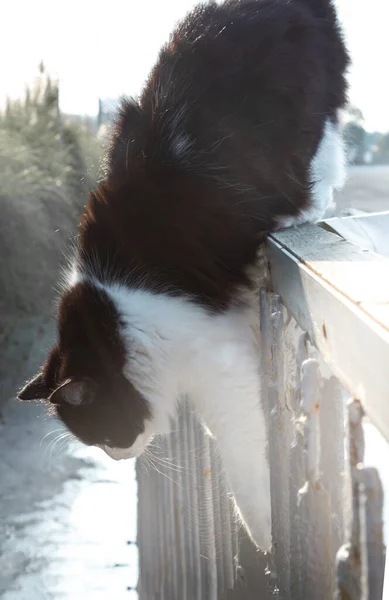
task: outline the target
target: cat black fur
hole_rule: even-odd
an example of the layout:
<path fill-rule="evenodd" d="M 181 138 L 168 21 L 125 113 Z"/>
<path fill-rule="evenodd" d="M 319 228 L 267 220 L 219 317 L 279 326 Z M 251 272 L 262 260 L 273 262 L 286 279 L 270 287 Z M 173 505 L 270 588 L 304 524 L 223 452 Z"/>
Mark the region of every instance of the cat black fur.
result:
<path fill-rule="evenodd" d="M 221 4 L 211 3 L 198 6 L 176 29 L 162 51 L 139 99 L 123 101 L 113 132 L 105 179 L 90 195 L 80 223 L 76 261 L 79 282 L 65 291 L 59 305 L 58 339 L 40 373 L 18 394 L 21 399 L 48 398 L 65 424 L 84 442 L 127 448 L 141 431 L 149 413 L 149 406 L 122 373 L 127 353 L 119 334 L 121 325 L 119 312 L 103 289 L 90 283 L 92 279 L 106 285 L 113 281 L 128 287 L 144 288 L 155 294 L 185 295 L 212 312 L 224 311 L 235 301 L 238 287 L 251 285 L 247 273 L 265 236 L 277 227 L 281 217 L 297 215 L 309 206 L 311 185 L 310 164 L 322 137 L 326 120 L 336 122 L 338 110 L 345 104 L 347 56 L 331 0 L 231 0 Z M 62 385 L 70 380 L 87 392 L 80 407 L 68 404 Z"/>

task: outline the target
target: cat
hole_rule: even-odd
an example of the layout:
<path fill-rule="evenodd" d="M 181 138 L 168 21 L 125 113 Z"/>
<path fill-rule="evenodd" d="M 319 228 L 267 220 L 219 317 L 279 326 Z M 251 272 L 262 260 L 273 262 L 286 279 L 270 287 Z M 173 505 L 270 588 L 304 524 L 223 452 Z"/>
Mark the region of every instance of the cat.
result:
<path fill-rule="evenodd" d="M 272 546 L 270 482 L 265 411 L 261 402 L 257 302 L 251 271 L 259 248 L 269 233 L 280 228 L 321 219 L 332 201 L 332 191 L 344 178 L 343 149 L 337 114 L 346 102 L 346 72 L 349 59 L 331 0 L 232 0 L 199 5 L 177 26 L 161 53 L 139 98 L 124 100 L 118 113 L 107 156 L 105 179 L 91 192 L 80 223 L 76 252 L 65 282 L 58 310 L 58 337 L 39 373 L 18 393 L 21 400 L 45 399 L 72 433 L 85 444 L 99 446 L 114 459 L 138 457 L 155 435 L 167 432 L 181 397 L 188 396 L 208 430 L 215 436 L 234 497 L 246 528 L 256 545 L 266 553 Z"/>

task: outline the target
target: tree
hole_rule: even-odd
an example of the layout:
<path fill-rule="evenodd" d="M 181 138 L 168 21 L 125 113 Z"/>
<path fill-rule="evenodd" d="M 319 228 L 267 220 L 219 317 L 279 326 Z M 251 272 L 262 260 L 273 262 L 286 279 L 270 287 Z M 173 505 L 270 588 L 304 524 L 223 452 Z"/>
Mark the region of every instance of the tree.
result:
<path fill-rule="evenodd" d="M 364 162 L 364 156 L 366 149 L 366 134 L 365 130 L 361 124 L 352 120 L 347 123 L 344 128 L 344 137 L 348 153 L 348 157 L 351 164 L 360 164 Z"/>
<path fill-rule="evenodd" d="M 380 163 L 381 162 L 385 162 L 385 163 L 389 162 L 389 133 L 383 134 L 377 145 L 377 157 Z"/>
<path fill-rule="evenodd" d="M 364 122 L 364 117 L 362 111 L 354 105 L 350 104 L 348 104 L 345 110 L 346 116 L 347 116 L 347 120 L 352 121 L 360 125 Z"/>

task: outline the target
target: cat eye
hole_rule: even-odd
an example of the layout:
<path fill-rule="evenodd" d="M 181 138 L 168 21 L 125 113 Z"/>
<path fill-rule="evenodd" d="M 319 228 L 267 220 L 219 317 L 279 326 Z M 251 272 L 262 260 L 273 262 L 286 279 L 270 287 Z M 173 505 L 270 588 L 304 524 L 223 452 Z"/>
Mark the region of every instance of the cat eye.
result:
<path fill-rule="evenodd" d="M 58 388 L 52 393 L 49 399 L 52 404 L 62 405 L 65 404 L 76 407 L 87 404 L 92 402 L 95 385 L 90 379 L 85 378 L 77 380 L 68 379 Z"/>

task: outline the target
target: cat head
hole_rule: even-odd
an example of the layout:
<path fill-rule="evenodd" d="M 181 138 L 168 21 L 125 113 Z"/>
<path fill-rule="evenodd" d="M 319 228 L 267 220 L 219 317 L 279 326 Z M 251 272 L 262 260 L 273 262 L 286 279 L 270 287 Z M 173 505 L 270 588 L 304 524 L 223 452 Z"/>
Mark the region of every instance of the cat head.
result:
<path fill-rule="evenodd" d="M 20 390 L 18 397 L 22 400 L 45 400 L 68 429 L 81 441 L 88 445 L 100 446 L 111 457 L 117 459 L 138 456 L 143 450 L 154 433 L 151 405 L 125 374 L 128 357 L 128 348 L 121 333 L 123 323 L 114 303 L 105 291 L 87 282 L 80 282 L 64 293 L 59 306 L 58 325 L 58 337 L 39 373 Z"/>

